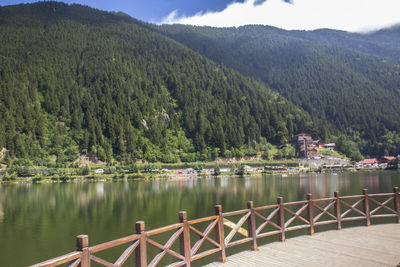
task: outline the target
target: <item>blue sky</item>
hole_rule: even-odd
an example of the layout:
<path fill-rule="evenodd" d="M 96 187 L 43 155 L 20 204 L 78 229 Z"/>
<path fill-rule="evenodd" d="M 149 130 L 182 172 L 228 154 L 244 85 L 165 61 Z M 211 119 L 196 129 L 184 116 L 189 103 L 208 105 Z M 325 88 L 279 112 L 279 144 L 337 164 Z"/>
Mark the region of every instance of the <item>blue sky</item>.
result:
<path fill-rule="evenodd" d="M 171 24 L 176 23 L 204 26 L 225 27 L 234 27 L 251 24 L 269 25 L 289 30 L 312 30 L 322 28 L 336 29 L 353 32 L 366 32 L 380 29 L 400 24 L 400 0 L 65 0 L 64 3 L 75 3 L 82 4 L 108 11 L 121 11 L 141 20 L 158 24 L 163 23 Z M 29 1 L 17 0 L 0 0 L 1 5 L 38 2 L 33 0 Z"/>
<path fill-rule="evenodd" d="M 61 2 L 70 3 L 74 3 L 83 4 L 103 10 L 112 11 L 122 11 L 138 19 L 150 22 L 160 22 L 172 12 L 177 9 L 179 14 L 182 16 L 192 16 L 200 12 L 221 11 L 230 3 L 235 2 L 244 2 L 244 0 L 235 0 L 237 1 L 229 0 L 71 0 L 65 0 Z M 0 0 L 0 5 L 12 5 L 22 3 L 28 3 L 39 2 L 37 1 L 5 0 Z"/>

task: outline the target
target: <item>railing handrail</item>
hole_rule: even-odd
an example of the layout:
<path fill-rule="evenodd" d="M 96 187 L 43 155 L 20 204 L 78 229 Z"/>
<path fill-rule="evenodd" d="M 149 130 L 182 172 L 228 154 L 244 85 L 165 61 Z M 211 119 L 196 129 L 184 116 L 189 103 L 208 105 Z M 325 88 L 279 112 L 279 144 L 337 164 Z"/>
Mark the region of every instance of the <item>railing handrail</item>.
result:
<path fill-rule="evenodd" d="M 92 261 L 104 266 L 121 266 L 134 251 L 136 255 L 136 266 L 154 266 L 158 264 L 166 253 L 179 260 L 172 266 L 190 266 L 190 262 L 217 253 L 219 254 L 219 261 L 226 262 L 225 249 L 230 247 L 249 242 L 251 250 L 257 250 L 257 239 L 278 234 L 279 240 L 285 241 L 285 232 L 308 228 L 309 234 L 313 235 L 315 226 L 337 223 L 337 230 L 341 230 L 343 221 L 365 220 L 365 226 L 371 225 L 371 219 L 379 218 L 396 217 L 396 223 L 400 223 L 400 202 L 399 187 L 393 187 L 393 193 L 386 193 L 368 194 L 368 189 L 363 189 L 363 195 L 340 196 L 338 192 L 334 192 L 334 197 L 327 198 L 313 199 L 311 194 L 307 194 L 306 200 L 295 201 L 284 203 L 283 198 L 279 197 L 276 204 L 257 207 L 253 207 L 253 202 L 249 201 L 246 209 L 222 213 L 222 205 L 215 205 L 215 215 L 188 221 L 186 211 L 179 212 L 179 223 L 174 224 L 146 231 L 144 222 L 136 222 L 136 234 L 131 235 L 89 247 L 87 235 L 78 235 L 77 240 L 77 251 L 72 252 L 34 265 L 35 267 L 54 266 L 69 263 L 68 266 L 75 266 L 88 267 Z M 97 257 L 92 254 L 127 243 L 131 243 L 114 264 Z M 155 235 L 175 230 L 175 232 L 164 246 L 149 238 Z M 147 246 L 157 247 L 161 252 L 148 263 L 147 258 Z M 199 249 L 206 241 L 215 247 L 198 254 Z M 203 232 L 195 228 L 195 224 L 206 222 L 210 223 Z M 192 247 L 190 239 L 190 232 L 201 238 Z M 178 239 L 180 244 L 180 254 L 170 249 Z M 242 216 L 236 224 L 226 218 L 238 215 Z M 224 232 L 224 227 L 232 228 L 227 236 Z M 389 197 L 383 201 L 377 201 L 376 197 Z M 268 224 L 273 230 L 262 232 Z M 244 237 L 230 241 L 238 234 Z M 211 231 L 215 231 L 215 239 L 210 237 Z M 298 225 L 291 225 L 297 220 L 303 223 Z M 296 211 L 289 208 L 301 205 Z M 257 227 L 256 219 L 263 220 Z M 381 214 L 375 214 L 380 210 L 387 213 Z M 247 230 L 242 227 L 247 221 Z M 348 201 L 356 199 L 355 203 L 348 203 Z M 387 205 L 393 202 L 393 209 Z M 260 212 L 271 211 L 266 215 Z M 347 217 L 353 211 L 355 215 Z M 375 206 L 371 211 L 371 203 Z M 323 206 L 324 202 L 329 202 Z M 289 218 L 284 217 L 289 214 Z M 328 218 L 323 218 L 324 214 Z"/>

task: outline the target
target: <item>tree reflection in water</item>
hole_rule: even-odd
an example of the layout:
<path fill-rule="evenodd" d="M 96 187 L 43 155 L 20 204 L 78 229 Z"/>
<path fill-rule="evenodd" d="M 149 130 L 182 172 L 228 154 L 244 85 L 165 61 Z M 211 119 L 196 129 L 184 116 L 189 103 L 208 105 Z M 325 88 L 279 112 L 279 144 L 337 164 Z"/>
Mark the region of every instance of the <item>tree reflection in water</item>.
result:
<path fill-rule="evenodd" d="M 334 176 L 330 174 L 311 174 L 282 176 L 278 175 L 207 178 L 184 180 L 130 181 L 123 182 L 34 184 L 0 185 L 0 242 L 1 264 L 5 266 L 25 266 L 75 250 L 75 236 L 84 233 L 89 235 L 91 245 L 118 238 L 134 232 L 134 225 L 136 221 L 142 220 L 146 222 L 146 229 L 152 229 L 178 222 L 178 211 L 186 210 L 190 219 L 212 215 L 216 204 L 221 204 L 224 212 L 246 208 L 247 200 L 253 200 L 255 206 L 274 204 L 278 196 L 282 196 L 285 202 L 304 199 L 307 193 L 312 193 L 314 198 L 332 197 L 334 191 L 339 191 L 341 195 L 361 194 L 362 188 L 368 188 L 370 193 L 391 192 L 393 187 L 400 185 L 399 172 L 376 171 L 370 172 L 340 173 Z"/>

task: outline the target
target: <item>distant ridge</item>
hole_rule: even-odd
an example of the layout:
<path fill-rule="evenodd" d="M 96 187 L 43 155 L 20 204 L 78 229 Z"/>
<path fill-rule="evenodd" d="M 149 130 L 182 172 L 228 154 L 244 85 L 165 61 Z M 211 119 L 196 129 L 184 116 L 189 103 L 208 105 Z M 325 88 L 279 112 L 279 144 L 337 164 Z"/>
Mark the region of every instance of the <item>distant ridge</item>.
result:
<path fill-rule="evenodd" d="M 334 125 L 358 144 L 364 154 L 371 155 L 396 155 L 400 153 L 400 87 L 400 37 L 398 26 L 368 34 L 360 34 L 324 29 L 313 31 L 288 31 L 268 26 L 252 25 L 235 28 L 218 28 L 181 25 L 165 25 L 154 28 L 212 60 L 237 70 L 243 74 L 258 79 L 313 115 Z"/>

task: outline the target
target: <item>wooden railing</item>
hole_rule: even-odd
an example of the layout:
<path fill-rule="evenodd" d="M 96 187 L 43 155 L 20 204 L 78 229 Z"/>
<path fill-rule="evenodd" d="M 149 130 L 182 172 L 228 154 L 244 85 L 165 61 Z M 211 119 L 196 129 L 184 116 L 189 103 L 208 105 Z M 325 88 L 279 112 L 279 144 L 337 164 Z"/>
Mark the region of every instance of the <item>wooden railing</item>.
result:
<path fill-rule="evenodd" d="M 175 261 L 170 266 L 189 266 L 192 262 L 218 252 L 219 261 L 226 262 L 225 249 L 249 242 L 251 250 L 257 250 L 257 239 L 277 235 L 280 241 L 284 241 L 287 232 L 303 229 L 308 229 L 309 234 L 314 234 L 315 227 L 334 223 L 339 231 L 342 227 L 342 223 L 347 221 L 364 220 L 367 227 L 371 224 L 371 219 L 393 217 L 400 224 L 400 199 L 399 190 L 396 186 L 391 193 L 368 194 L 368 190 L 364 189 L 361 195 L 341 196 L 336 191 L 333 198 L 313 199 L 311 194 L 307 194 L 307 200 L 285 203 L 282 197 L 277 198 L 277 204 L 258 207 L 254 207 L 252 201 L 247 202 L 247 209 L 223 213 L 220 205 L 215 206 L 215 215 L 208 217 L 188 221 L 186 211 L 179 212 L 179 223 L 152 230 L 146 231 L 144 221 L 136 222 L 136 234 L 125 237 L 90 247 L 88 243 L 88 236 L 80 234 L 77 238 L 77 251 L 33 265 L 34 266 L 55 266 L 62 265 L 87 267 L 93 262 L 106 267 L 122 266 L 134 251 L 135 253 L 136 266 L 157 266 L 166 254 L 170 255 Z M 96 253 L 125 244 L 129 245 L 113 264 L 95 255 Z M 154 240 L 153 237 L 173 231 L 173 233 L 164 245 Z M 160 251 L 152 259 L 148 259 L 147 249 L 154 247 Z M 179 253 L 173 250 L 173 245 L 179 241 Z M 206 224 L 205 230 L 201 231 L 197 228 L 201 224 Z M 193 236 L 197 236 L 199 240 L 191 240 Z M 237 223 L 232 222 L 236 217 Z M 209 245 L 206 249 L 204 243 Z M 204 251 L 200 252 L 202 247 Z"/>

